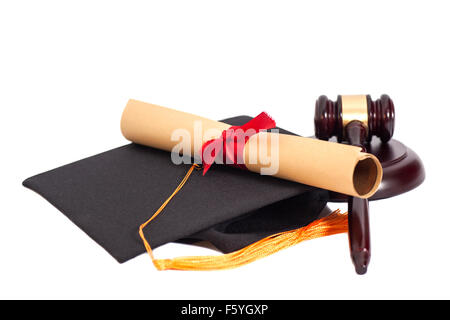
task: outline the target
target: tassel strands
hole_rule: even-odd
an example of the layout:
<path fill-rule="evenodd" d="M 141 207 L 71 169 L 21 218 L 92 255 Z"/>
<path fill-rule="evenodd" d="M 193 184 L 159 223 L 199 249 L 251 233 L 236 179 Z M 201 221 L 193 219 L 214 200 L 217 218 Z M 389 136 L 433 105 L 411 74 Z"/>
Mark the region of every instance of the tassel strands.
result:
<path fill-rule="evenodd" d="M 197 256 L 179 257 L 171 259 L 155 259 L 153 252 L 149 244 L 144 235 L 143 230 L 152 220 L 158 216 L 170 201 L 181 189 L 187 181 L 193 170 L 201 168 L 196 164 L 193 164 L 186 175 L 172 194 L 153 215 L 153 216 L 140 226 L 139 230 L 139 234 L 154 265 L 159 270 L 189 270 L 193 271 L 220 270 L 235 268 L 239 267 L 275 253 L 286 248 L 293 246 L 303 241 L 348 232 L 347 214 L 342 214 L 337 210 L 328 216 L 315 221 L 306 226 L 296 229 L 275 234 L 262 239 L 241 249 L 231 253 L 221 255 L 205 256 Z"/>

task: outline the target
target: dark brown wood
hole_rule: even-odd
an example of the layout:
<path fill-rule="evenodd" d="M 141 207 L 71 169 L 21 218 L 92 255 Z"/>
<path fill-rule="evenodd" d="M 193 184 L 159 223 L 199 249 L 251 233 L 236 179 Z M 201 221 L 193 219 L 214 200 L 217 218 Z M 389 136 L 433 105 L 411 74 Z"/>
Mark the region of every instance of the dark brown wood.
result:
<path fill-rule="evenodd" d="M 370 238 L 369 215 L 369 211 L 368 200 L 355 197 L 349 197 L 348 202 L 348 220 L 349 230 L 348 232 L 351 258 L 355 268 L 356 273 L 361 275 L 366 273 L 370 259 L 371 254 L 370 249 Z M 345 139 L 352 145 L 361 147 L 365 152 L 366 150 L 365 146 L 368 135 L 368 131 L 362 122 L 355 120 L 347 124 L 344 129 L 345 135 Z"/>
<path fill-rule="evenodd" d="M 334 136 L 340 142 L 345 141 L 344 132 L 342 117 L 342 103 L 341 96 L 338 96 L 337 100 L 333 101 L 322 95 L 316 100 L 314 121 L 315 123 L 315 136 L 322 140 L 328 140 Z M 378 99 L 373 101 L 369 94 L 367 95 L 368 129 L 366 143 L 370 142 L 373 136 L 377 136 L 384 142 L 389 141 L 393 136 L 395 124 L 395 111 L 393 102 L 388 95 L 384 94 Z"/>
<path fill-rule="evenodd" d="M 370 240 L 369 213 L 368 200 L 354 197 L 349 197 L 348 206 L 349 216 L 348 214 L 349 238 L 349 243 L 351 256 L 355 269 L 356 273 L 361 275 L 366 273 L 370 260 L 371 255 Z"/>
<path fill-rule="evenodd" d="M 380 138 L 382 142 L 388 142 L 392 137 L 394 132 L 395 122 L 395 111 L 393 102 L 387 94 L 383 94 L 380 98 L 373 102 L 370 96 L 371 95 L 367 95 L 368 115 L 369 134 L 368 138 L 368 142 L 372 141 L 371 140 L 372 136 L 376 136 Z"/>
<path fill-rule="evenodd" d="M 340 142 L 341 141 L 343 132 L 342 123 L 342 114 L 341 109 L 339 104 L 330 100 L 324 95 L 323 95 L 318 98 L 316 102 L 314 122 L 315 122 L 315 136 L 319 139 L 323 140 L 327 140 L 334 136 L 336 136 Z"/>
<path fill-rule="evenodd" d="M 412 151 L 399 142 L 391 139 L 394 133 L 395 121 L 395 111 L 393 102 L 388 95 L 383 95 L 378 99 L 374 101 L 367 94 L 367 110 L 368 120 L 367 127 L 357 120 L 351 121 L 343 128 L 342 99 L 340 95 L 335 102 L 322 95 L 316 102 L 314 119 L 315 125 L 315 136 L 320 139 L 325 140 L 335 139 L 339 142 L 359 146 L 365 151 L 374 154 L 380 161 L 383 168 L 383 179 L 378 192 L 369 200 L 380 199 L 396 195 L 412 189 L 421 184 L 425 177 L 424 169 L 419 157 Z M 370 249 L 369 207 L 367 199 L 356 198 L 336 193 L 330 192 L 331 201 L 348 201 L 349 241 L 352 261 L 358 274 L 366 273 L 371 254 Z"/>
<path fill-rule="evenodd" d="M 366 146 L 365 148 L 367 137 L 368 139 L 368 131 L 361 121 L 357 121 L 359 120 L 354 120 L 347 124 L 345 128 L 345 138 L 349 143 L 351 145 L 357 146 L 361 147 L 365 152 L 366 150 Z"/>
<path fill-rule="evenodd" d="M 378 190 L 369 200 L 370 201 L 388 198 L 402 194 L 415 188 L 421 184 L 425 178 L 425 172 L 423 164 L 420 158 L 414 151 L 395 139 L 391 139 L 388 143 L 383 143 L 378 137 L 374 137 L 370 143 L 366 145 L 366 151 L 376 156 L 379 160 L 383 168 L 383 176 L 382 181 Z M 348 196 L 330 191 L 330 202 L 347 202 Z M 329 141 L 336 141 L 334 138 Z"/>

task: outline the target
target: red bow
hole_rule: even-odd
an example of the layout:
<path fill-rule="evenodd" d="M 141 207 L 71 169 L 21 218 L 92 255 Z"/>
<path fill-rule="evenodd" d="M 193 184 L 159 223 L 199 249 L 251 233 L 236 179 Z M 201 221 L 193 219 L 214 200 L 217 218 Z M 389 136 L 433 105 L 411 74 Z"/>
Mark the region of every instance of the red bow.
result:
<path fill-rule="evenodd" d="M 228 129 L 223 131 L 221 137 L 205 142 L 202 147 L 202 153 L 203 175 L 205 175 L 219 154 L 222 153 L 224 163 L 239 167 L 239 168 L 246 169 L 243 159 L 243 151 L 246 143 L 251 136 L 262 130 L 272 129 L 276 126 L 275 122 L 267 113 L 263 112 L 242 126 L 233 126 Z"/>

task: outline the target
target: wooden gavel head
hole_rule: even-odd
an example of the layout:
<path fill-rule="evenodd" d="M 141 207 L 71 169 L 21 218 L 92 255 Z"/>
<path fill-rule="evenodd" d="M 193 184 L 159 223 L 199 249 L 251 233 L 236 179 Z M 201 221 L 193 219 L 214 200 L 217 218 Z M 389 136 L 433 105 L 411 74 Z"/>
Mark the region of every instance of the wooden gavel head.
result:
<path fill-rule="evenodd" d="M 336 101 L 329 100 L 326 96 L 322 95 L 317 99 L 315 109 L 315 136 L 322 140 L 327 140 L 336 135 L 338 142 L 347 141 L 353 144 L 362 146 L 371 141 L 373 135 L 380 138 L 382 142 L 386 142 L 390 140 L 394 131 L 395 113 L 393 103 L 389 96 L 384 94 L 378 99 L 373 101 L 369 95 L 339 95 Z"/>

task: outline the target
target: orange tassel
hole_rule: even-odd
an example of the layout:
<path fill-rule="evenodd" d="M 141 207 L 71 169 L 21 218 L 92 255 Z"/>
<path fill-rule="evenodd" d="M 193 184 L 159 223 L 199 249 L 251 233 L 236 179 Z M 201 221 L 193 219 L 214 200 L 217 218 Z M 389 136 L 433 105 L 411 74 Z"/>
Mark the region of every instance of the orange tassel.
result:
<path fill-rule="evenodd" d="M 139 227 L 139 234 L 154 265 L 159 270 L 218 270 L 229 269 L 239 267 L 297 244 L 303 241 L 336 234 L 348 232 L 347 214 L 341 214 L 338 209 L 330 215 L 315 221 L 304 227 L 289 231 L 282 232 L 269 236 L 232 253 L 220 255 L 208 256 L 200 256 L 180 257 L 172 259 L 155 259 L 151 248 L 144 235 L 143 230 L 165 207 L 175 195 L 184 185 L 195 168 L 199 168 L 199 165 L 193 164 L 186 175 L 179 185 L 172 194 L 153 215 L 153 216 Z"/>

